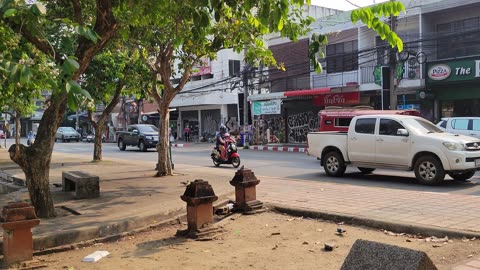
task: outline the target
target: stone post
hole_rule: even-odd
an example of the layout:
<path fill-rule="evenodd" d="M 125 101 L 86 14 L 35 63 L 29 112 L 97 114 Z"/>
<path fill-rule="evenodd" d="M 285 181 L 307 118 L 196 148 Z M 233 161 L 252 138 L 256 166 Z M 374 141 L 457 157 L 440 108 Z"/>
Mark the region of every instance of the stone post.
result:
<path fill-rule="evenodd" d="M 240 211 L 246 214 L 252 214 L 264 211 L 263 204 L 262 202 L 256 199 L 256 187 L 260 182 L 251 170 L 242 167 L 241 169 L 236 172 L 234 178 L 230 182 L 231 185 L 235 187 L 236 206 L 236 210 Z"/>
<path fill-rule="evenodd" d="M 40 221 L 36 216 L 35 211 L 33 206 L 26 202 L 17 202 L 15 203 L 10 203 L 3 208 L 2 213 L 2 226 L 4 231 L 3 238 L 3 242 L 4 264 L 7 266 L 24 261 L 32 260 L 33 256 L 33 238 L 31 228 L 38 225 Z"/>
<path fill-rule="evenodd" d="M 215 194 L 212 187 L 208 182 L 201 179 L 197 179 L 189 184 L 181 198 L 181 199 L 187 203 L 187 217 L 188 229 L 185 231 L 179 231 L 177 234 L 186 236 L 200 240 L 211 240 L 222 230 L 213 226 L 213 202 L 219 198 Z"/>

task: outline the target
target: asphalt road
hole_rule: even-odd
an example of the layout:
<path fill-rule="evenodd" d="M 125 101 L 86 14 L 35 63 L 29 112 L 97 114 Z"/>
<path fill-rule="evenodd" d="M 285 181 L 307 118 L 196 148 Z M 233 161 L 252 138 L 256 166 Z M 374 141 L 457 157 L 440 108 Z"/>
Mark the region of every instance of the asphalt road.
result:
<path fill-rule="evenodd" d="M 308 156 L 304 153 L 246 150 L 240 149 L 239 152 L 243 166 L 253 170 L 259 179 L 263 176 L 343 184 L 363 186 L 423 191 L 428 192 L 466 194 L 480 196 L 480 173 L 478 173 L 468 182 L 453 181 L 447 176 L 447 181 L 443 185 L 434 187 L 421 185 L 416 182 L 413 172 L 386 170 L 376 170 L 373 174 L 363 175 L 355 168 L 348 168 L 346 176 L 339 178 L 327 177 L 316 158 Z M 172 155 L 174 163 L 208 167 L 219 170 L 232 170 L 232 176 L 236 169 L 229 165 L 222 165 L 218 168 L 214 167 L 209 155 L 214 144 L 201 144 L 180 148 L 172 148 Z M 103 148 L 103 157 L 107 159 L 110 157 L 114 158 L 142 160 L 154 163 L 157 159 L 157 152 L 151 148 L 146 152 L 140 152 L 136 147 L 127 147 L 127 151 L 120 151 L 114 143 L 104 143 Z M 66 153 L 88 155 L 93 153 L 93 143 L 73 142 L 66 143 L 56 142 L 54 151 Z"/>

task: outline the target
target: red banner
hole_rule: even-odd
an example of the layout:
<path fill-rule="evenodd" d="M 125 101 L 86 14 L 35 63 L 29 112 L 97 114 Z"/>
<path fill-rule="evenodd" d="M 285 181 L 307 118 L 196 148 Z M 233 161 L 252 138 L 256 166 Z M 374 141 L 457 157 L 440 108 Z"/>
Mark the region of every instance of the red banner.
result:
<path fill-rule="evenodd" d="M 313 97 L 313 104 L 316 106 L 323 106 L 346 105 L 351 105 L 358 104 L 360 99 L 360 94 L 358 91 L 356 92 L 333 93 L 328 94 L 318 95 Z"/>

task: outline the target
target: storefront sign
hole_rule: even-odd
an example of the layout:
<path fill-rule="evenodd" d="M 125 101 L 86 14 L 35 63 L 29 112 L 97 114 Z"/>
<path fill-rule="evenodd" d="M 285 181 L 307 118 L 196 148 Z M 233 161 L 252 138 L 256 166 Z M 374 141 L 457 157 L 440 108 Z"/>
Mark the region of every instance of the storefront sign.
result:
<path fill-rule="evenodd" d="M 437 84 L 448 82 L 465 81 L 469 81 L 480 80 L 480 60 L 474 59 L 466 59 L 462 60 L 458 60 L 448 61 L 441 63 L 429 63 L 427 67 L 428 72 L 427 83 L 432 84 Z"/>
<path fill-rule="evenodd" d="M 430 79 L 435 80 L 443 80 L 449 77 L 451 73 L 451 70 L 449 66 L 448 65 L 440 64 L 438 65 L 432 66 L 428 71 L 428 75 Z"/>
<path fill-rule="evenodd" d="M 280 114 L 281 112 L 281 101 L 282 100 L 278 99 L 277 100 L 263 101 L 254 101 L 253 104 L 253 114 L 256 115 L 276 114 Z"/>
<path fill-rule="evenodd" d="M 326 106 L 343 105 L 347 105 L 358 104 L 360 99 L 360 93 L 358 92 L 345 92 L 343 93 L 334 93 L 315 96 L 313 99 L 313 104 L 316 106 Z"/>

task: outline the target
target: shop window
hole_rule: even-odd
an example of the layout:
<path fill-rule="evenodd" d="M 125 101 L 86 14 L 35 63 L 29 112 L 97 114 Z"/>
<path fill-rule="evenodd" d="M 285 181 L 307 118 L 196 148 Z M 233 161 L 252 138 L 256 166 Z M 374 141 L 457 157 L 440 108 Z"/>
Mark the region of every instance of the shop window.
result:
<path fill-rule="evenodd" d="M 452 121 L 452 125 L 453 129 L 460 130 L 467 130 L 468 128 L 468 124 L 469 120 L 467 119 L 457 119 Z"/>
<path fill-rule="evenodd" d="M 456 57 L 474 55 L 480 54 L 480 34 L 478 30 L 480 26 L 480 17 L 471 18 L 437 25 L 437 33 L 439 36 L 437 39 L 437 59 L 453 58 Z"/>
<path fill-rule="evenodd" d="M 239 76 L 240 74 L 240 60 L 229 60 L 229 75 L 230 77 L 235 76 Z"/>
<path fill-rule="evenodd" d="M 480 131 L 480 120 L 476 119 L 473 119 L 472 122 L 472 129 L 476 131 Z"/>
<path fill-rule="evenodd" d="M 374 134 L 376 118 L 366 118 L 362 119 L 358 119 L 355 125 L 355 131 L 356 133 L 369 134 Z"/>
<path fill-rule="evenodd" d="M 357 40 L 327 45 L 326 54 L 326 67 L 327 73 L 337 73 L 356 70 L 358 69 L 358 44 Z"/>

